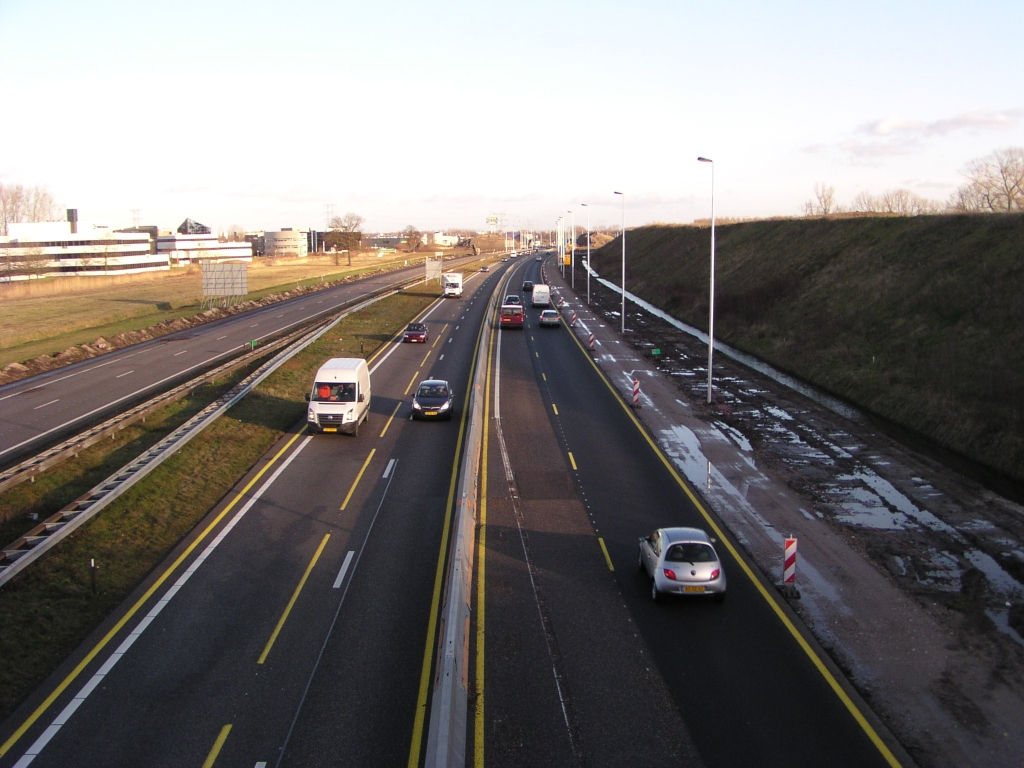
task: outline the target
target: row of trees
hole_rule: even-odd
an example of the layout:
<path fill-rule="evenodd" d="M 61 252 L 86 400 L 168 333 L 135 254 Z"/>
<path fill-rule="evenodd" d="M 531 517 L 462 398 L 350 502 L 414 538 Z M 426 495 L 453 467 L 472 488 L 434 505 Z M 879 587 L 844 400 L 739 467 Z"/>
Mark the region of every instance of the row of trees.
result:
<path fill-rule="evenodd" d="M 948 212 L 961 213 L 991 213 L 1024 212 L 1024 148 L 1008 148 L 995 151 L 991 155 L 971 161 L 963 171 L 967 180 L 945 203 L 921 197 L 906 189 L 888 190 L 877 196 L 866 192 L 858 193 L 850 206 L 843 206 L 836 201 L 835 187 L 819 182 L 814 185 L 814 198 L 803 205 L 804 215 L 824 215 L 857 212 L 910 216 Z"/>
<path fill-rule="evenodd" d="M 0 184 L 0 237 L 8 234 L 9 223 L 51 221 L 62 219 L 61 210 L 49 190 L 42 186 L 26 187 L 20 184 Z"/>

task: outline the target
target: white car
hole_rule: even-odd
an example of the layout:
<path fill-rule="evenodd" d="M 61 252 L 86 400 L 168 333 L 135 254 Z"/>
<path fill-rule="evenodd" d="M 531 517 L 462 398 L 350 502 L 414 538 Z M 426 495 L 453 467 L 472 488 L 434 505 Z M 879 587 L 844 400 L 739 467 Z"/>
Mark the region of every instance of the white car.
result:
<path fill-rule="evenodd" d="M 639 539 L 639 569 L 651 578 L 651 599 L 658 603 L 664 595 L 704 595 L 713 597 L 717 603 L 723 601 L 726 593 L 726 576 L 720 560 L 708 535 L 701 529 L 680 527 L 658 529 L 649 536 Z"/>
<path fill-rule="evenodd" d="M 553 309 L 546 309 L 541 312 L 539 319 L 539 325 L 542 327 L 548 326 L 557 327 L 561 325 L 561 319 L 559 313 Z"/>

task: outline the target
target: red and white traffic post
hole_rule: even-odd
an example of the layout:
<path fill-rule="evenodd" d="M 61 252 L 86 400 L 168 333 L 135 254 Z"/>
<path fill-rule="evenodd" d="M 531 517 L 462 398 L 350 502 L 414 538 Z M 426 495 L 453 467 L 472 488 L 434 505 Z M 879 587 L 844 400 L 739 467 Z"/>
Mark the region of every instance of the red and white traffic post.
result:
<path fill-rule="evenodd" d="M 632 403 L 634 408 L 639 408 L 640 392 L 640 383 L 639 379 L 634 379 L 632 389 Z"/>
<path fill-rule="evenodd" d="M 795 586 L 796 580 L 797 544 L 797 538 L 788 536 L 785 540 L 783 584 Z"/>

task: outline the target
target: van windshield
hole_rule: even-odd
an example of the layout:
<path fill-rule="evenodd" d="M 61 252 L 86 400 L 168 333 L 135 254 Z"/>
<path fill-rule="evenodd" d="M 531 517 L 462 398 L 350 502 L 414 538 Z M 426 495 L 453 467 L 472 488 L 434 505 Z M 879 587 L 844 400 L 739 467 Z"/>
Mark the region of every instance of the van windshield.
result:
<path fill-rule="evenodd" d="M 321 402 L 356 402 L 356 386 L 354 382 L 339 383 L 337 382 L 317 382 L 314 386 L 311 400 Z"/>

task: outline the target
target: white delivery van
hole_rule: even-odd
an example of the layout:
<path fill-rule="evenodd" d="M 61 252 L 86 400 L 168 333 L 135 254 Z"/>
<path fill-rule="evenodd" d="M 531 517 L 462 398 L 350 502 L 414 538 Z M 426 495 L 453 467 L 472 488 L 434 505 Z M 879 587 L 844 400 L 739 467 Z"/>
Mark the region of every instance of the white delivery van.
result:
<path fill-rule="evenodd" d="M 542 284 L 534 284 L 532 291 L 532 306 L 537 307 L 548 307 L 550 304 L 550 289 L 548 285 Z"/>
<path fill-rule="evenodd" d="M 463 275 L 460 273 L 452 272 L 442 274 L 443 294 L 446 297 L 461 298 L 463 291 Z"/>
<path fill-rule="evenodd" d="M 311 392 L 306 398 L 309 402 L 307 420 L 310 432 L 345 432 L 357 436 L 360 424 L 367 420 L 371 399 L 371 391 L 368 367 L 363 358 L 332 358 L 319 368 Z"/>

